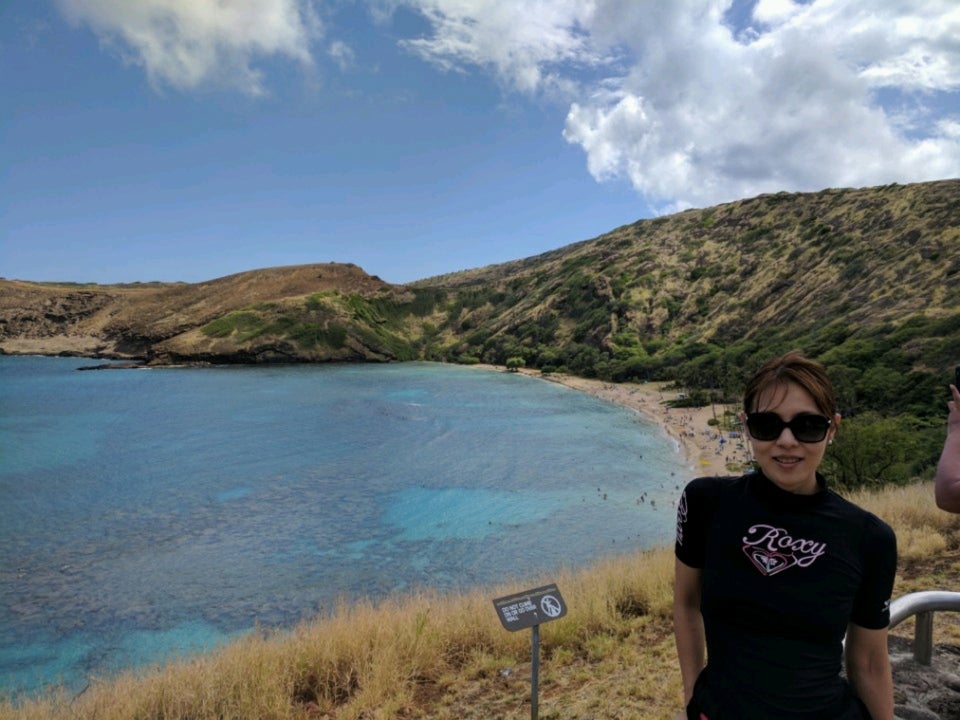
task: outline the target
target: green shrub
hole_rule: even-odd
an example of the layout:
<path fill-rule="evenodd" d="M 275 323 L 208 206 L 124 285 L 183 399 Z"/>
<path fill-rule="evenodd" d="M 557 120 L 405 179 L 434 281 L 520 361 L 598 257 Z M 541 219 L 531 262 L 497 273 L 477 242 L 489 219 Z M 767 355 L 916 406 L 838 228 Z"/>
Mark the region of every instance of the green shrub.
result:
<path fill-rule="evenodd" d="M 317 323 L 302 323 L 297 325 L 289 331 L 288 336 L 301 347 L 306 349 L 321 346 L 337 349 L 344 347 L 348 334 L 346 329 L 339 325 L 323 326 Z"/>
<path fill-rule="evenodd" d="M 235 333 L 241 336 L 236 339 L 238 343 L 256 336 L 264 330 L 265 324 L 261 317 L 254 312 L 246 311 L 236 311 L 208 323 L 200 329 L 208 337 L 224 338 L 229 337 Z"/>
<path fill-rule="evenodd" d="M 520 369 L 526 367 L 526 362 L 524 358 L 518 356 L 508 357 L 506 361 L 506 366 L 508 370 L 515 372 Z"/>

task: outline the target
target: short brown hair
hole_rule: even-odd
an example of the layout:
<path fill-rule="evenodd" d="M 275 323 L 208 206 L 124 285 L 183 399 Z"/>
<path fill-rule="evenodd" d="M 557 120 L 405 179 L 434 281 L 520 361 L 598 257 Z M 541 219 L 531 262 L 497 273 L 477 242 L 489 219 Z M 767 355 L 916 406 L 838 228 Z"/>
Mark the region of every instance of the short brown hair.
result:
<path fill-rule="evenodd" d="M 807 392 L 813 399 L 819 410 L 827 417 L 832 417 L 836 411 L 836 400 L 834 388 L 823 366 L 819 363 L 805 357 L 797 349 L 767 361 L 754 375 L 746 385 L 743 403 L 745 413 L 755 412 L 758 398 L 765 391 L 776 386 L 784 386 L 789 382 L 796 384 Z"/>

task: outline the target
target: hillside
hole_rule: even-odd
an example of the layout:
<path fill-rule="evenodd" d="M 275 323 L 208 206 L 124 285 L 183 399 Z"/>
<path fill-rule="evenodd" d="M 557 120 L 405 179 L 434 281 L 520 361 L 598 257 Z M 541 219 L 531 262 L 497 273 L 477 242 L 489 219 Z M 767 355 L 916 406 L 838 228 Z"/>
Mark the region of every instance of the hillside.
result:
<path fill-rule="evenodd" d="M 200 283 L 156 283 L 106 286 L 61 284 L 0 280 L 0 352 L 11 354 L 24 353 L 59 354 L 143 360 L 155 364 L 183 362 L 237 362 L 371 360 L 395 359 L 390 352 L 364 340 L 365 326 L 351 336 L 345 328 L 337 343 L 325 337 L 341 315 L 350 315 L 333 298 L 389 298 L 395 302 L 408 294 L 368 275 L 352 264 L 320 264 L 255 270 Z"/>
<path fill-rule="evenodd" d="M 519 357 L 527 366 L 613 380 L 672 379 L 731 397 L 745 373 L 772 352 L 798 346 L 824 362 L 843 380 L 845 410 L 872 408 L 928 415 L 940 413 L 949 370 L 960 357 L 960 179 L 928 183 L 764 196 L 637 222 L 538 256 L 393 287 L 351 265 L 315 265 L 259 270 L 197 284 L 89 286 L 0 281 L 0 353 L 59 353 L 142 360 L 150 363 L 376 361 L 423 359 L 502 364 Z"/>
<path fill-rule="evenodd" d="M 919 185 L 770 195 L 624 226 L 598 238 L 526 260 L 440 278 L 434 281 L 458 291 L 462 306 L 445 327 L 450 342 L 483 355 L 519 354 L 535 365 L 562 364 L 578 373 L 590 366 L 616 379 L 660 377 L 695 358 L 704 369 L 701 378 L 687 377 L 692 384 L 723 384 L 724 363 L 709 358 L 726 358 L 742 375 L 742 361 L 761 345 L 801 344 L 810 354 L 821 355 L 855 337 L 868 346 L 868 338 L 898 334 L 900 349 L 913 361 L 904 368 L 943 369 L 960 355 L 956 342 L 945 346 L 942 341 L 960 328 L 960 286 L 960 180 Z"/>

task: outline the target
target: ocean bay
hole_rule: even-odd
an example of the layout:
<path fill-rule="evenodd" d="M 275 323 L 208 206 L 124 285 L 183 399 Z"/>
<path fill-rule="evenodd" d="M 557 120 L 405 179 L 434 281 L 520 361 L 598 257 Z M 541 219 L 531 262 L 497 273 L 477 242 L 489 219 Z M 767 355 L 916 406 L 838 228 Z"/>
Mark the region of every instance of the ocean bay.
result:
<path fill-rule="evenodd" d="M 537 577 L 548 571 L 670 541 L 682 458 L 652 420 L 552 383 L 513 374 L 434 364 L 233 367 L 75 372 L 87 359 L 0 357 L 0 611 L 0 689 L 30 689 L 57 679 L 78 690 L 92 677 L 212 645 L 257 626 L 285 627 L 333 608 L 340 598 L 378 597 L 423 586 L 448 590 Z"/>

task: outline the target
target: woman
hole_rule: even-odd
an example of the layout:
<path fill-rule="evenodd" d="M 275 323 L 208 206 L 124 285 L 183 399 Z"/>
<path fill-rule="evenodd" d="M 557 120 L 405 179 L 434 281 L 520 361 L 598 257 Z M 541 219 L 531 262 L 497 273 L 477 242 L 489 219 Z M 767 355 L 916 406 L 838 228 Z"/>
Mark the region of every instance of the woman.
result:
<path fill-rule="evenodd" d="M 833 388 L 822 366 L 793 352 L 767 362 L 747 384 L 742 415 L 759 471 L 737 478 L 698 478 L 687 485 L 678 505 L 674 609 L 675 636 L 687 707 L 685 717 L 697 720 L 852 720 L 856 719 L 893 720 L 892 678 L 887 648 L 889 606 L 896 566 L 896 539 L 887 524 L 829 490 L 818 468 L 840 422 Z M 841 658 L 845 654 L 848 681 L 840 677 Z"/>
<path fill-rule="evenodd" d="M 948 414 L 947 435 L 935 474 L 935 497 L 937 506 L 944 510 L 955 513 L 960 513 L 960 393 L 956 385 L 950 385 L 952 400 L 948 402 Z"/>

